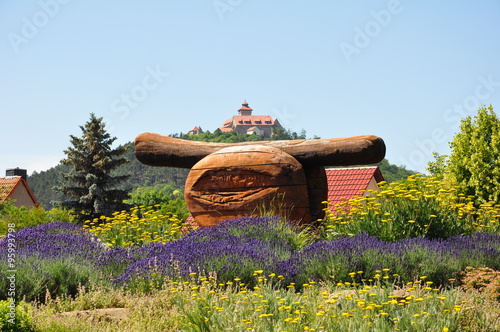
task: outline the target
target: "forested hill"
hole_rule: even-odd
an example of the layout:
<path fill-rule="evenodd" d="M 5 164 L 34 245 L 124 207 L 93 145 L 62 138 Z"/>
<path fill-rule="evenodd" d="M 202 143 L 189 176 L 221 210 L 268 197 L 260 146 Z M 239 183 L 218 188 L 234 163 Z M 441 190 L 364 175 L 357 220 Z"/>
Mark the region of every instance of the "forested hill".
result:
<path fill-rule="evenodd" d="M 409 176 L 418 172 L 408 170 L 403 166 L 399 166 L 389 163 L 388 159 L 383 159 L 381 162 L 377 163 L 383 176 L 385 180 L 389 183 L 405 179 Z"/>
<path fill-rule="evenodd" d="M 133 142 L 126 143 L 128 149 L 124 157 L 130 161 L 126 164 L 121 166 L 113 173 L 116 175 L 130 175 L 129 180 L 123 184 L 121 188 L 128 188 L 132 190 L 139 187 L 154 186 L 160 184 L 172 183 L 179 188 L 183 188 L 189 170 L 185 169 L 166 167 L 155 167 L 144 165 L 135 158 Z M 28 177 L 28 182 L 38 201 L 47 209 L 54 207 L 62 200 L 62 195 L 53 188 L 59 185 L 63 180 L 62 173 L 69 173 L 69 166 L 60 164 L 48 170 L 34 173 Z M 234 133 L 223 133 L 218 130 L 213 133 L 207 132 L 198 135 L 176 134 L 170 136 L 200 141 L 225 142 L 257 141 L 263 139 L 256 135 L 237 135 Z M 408 171 L 403 167 L 391 164 L 385 159 L 378 164 L 384 177 L 387 182 L 391 182 L 403 179 L 416 172 Z M 294 132 L 282 130 L 276 138 L 283 139 L 292 139 L 305 138 L 304 130 L 300 135 Z"/>

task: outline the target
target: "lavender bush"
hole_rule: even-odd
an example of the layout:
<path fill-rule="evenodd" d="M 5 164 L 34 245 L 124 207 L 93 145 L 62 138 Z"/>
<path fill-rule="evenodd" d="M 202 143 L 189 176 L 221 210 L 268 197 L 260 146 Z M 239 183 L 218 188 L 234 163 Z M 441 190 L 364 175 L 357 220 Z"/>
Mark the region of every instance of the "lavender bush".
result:
<path fill-rule="evenodd" d="M 228 281 L 238 277 L 244 282 L 253 282 L 252 273 L 257 270 L 273 271 L 280 260 L 289 258 L 292 253 L 306 243 L 303 233 L 298 232 L 291 224 L 286 224 L 278 218 L 250 217 L 245 217 L 224 222 L 214 227 L 195 230 L 179 240 L 165 244 L 152 244 L 133 250 L 132 256 L 141 257 L 127 268 L 116 280 L 118 284 L 132 283 L 143 280 L 151 280 L 155 276 L 172 278 L 180 276 L 185 278 L 194 272 L 207 275 L 216 271 L 219 280 Z"/>
<path fill-rule="evenodd" d="M 52 295 L 76 295 L 79 285 L 88 286 L 107 283 L 142 291 L 161 286 L 165 278 L 178 279 L 192 278 L 192 273 L 208 275 L 216 272 L 218 282 L 224 283 L 238 278 L 249 286 L 255 281 L 254 271 L 263 270 L 263 274 L 274 273 L 281 274 L 286 281 L 302 285 L 310 280 L 343 282 L 380 277 L 380 271 L 385 271 L 385 276 L 398 275 L 404 281 L 412 281 L 425 276 L 436 284 L 445 285 L 468 266 L 485 267 L 500 270 L 500 235 L 480 233 L 469 236 L 457 236 L 442 240 L 415 238 L 388 243 L 366 234 L 329 241 L 310 243 L 313 237 L 306 237 L 293 226 L 283 222 L 279 218 L 247 217 L 227 221 L 214 227 L 196 230 L 180 239 L 165 244 L 155 243 L 130 248 L 110 247 L 91 235 L 78 225 L 57 222 L 23 229 L 14 234 L 16 241 L 16 295 L 31 301 L 36 298 L 43 300 L 47 288 Z M 7 264 L 7 237 L 0 240 L 0 300 L 7 298 L 8 283 L 6 271 L 10 270 Z"/>
<path fill-rule="evenodd" d="M 403 239 L 397 242 L 388 243 L 366 234 L 361 234 L 351 238 L 346 237 L 335 241 L 326 241 L 313 244 L 277 264 L 276 272 L 286 276 L 287 280 L 292 281 L 299 285 L 311 280 L 330 280 L 339 282 L 352 281 L 353 277 L 352 272 L 364 271 L 358 274 L 356 278 L 370 278 L 380 270 L 389 269 L 391 274 L 399 276 L 402 280 L 412 281 L 422 276 L 426 277 L 438 284 L 445 285 L 468 266 L 486 266 L 496 269 L 500 269 L 500 235 L 485 233 L 477 233 L 471 236 L 460 236 L 452 237 L 446 240 L 433 240 L 422 238 Z"/>
<path fill-rule="evenodd" d="M 7 276 L 13 273 L 7 271 L 15 270 L 16 297 L 28 300 L 38 299 L 43 300 L 47 290 L 53 295 L 75 295 L 79 285 L 89 285 L 92 279 L 96 279 L 94 260 L 102 255 L 107 249 L 99 240 L 91 236 L 78 225 L 62 222 L 55 222 L 34 227 L 27 227 L 13 234 L 11 238 L 15 239 L 15 261 L 12 266 L 8 266 L 8 237 L 0 239 L 0 300 L 8 297 Z"/>
<path fill-rule="evenodd" d="M 150 280 L 158 276 L 171 278 L 179 275 L 185 278 L 192 272 L 207 274 L 211 272 L 216 272 L 221 283 L 230 281 L 237 277 L 249 283 L 254 270 L 262 270 L 282 274 L 288 281 L 300 285 L 311 280 L 327 280 L 339 282 L 353 281 L 352 271 L 364 271 L 356 274 L 358 280 L 372 278 L 379 270 L 390 269 L 390 274 L 399 276 L 402 280 L 411 281 L 423 276 L 428 278 L 438 284 L 445 285 L 467 266 L 487 266 L 500 269 L 500 235 L 477 233 L 471 236 L 458 236 L 443 240 L 433 240 L 422 238 L 403 239 L 397 242 L 384 242 L 373 236 L 362 234 L 337 240 L 313 243 L 301 249 L 289 238 L 280 237 L 273 229 L 277 227 L 275 218 L 242 218 L 228 221 L 212 228 L 201 229 L 191 233 L 180 240 L 163 245 L 157 244 L 136 249 L 133 256 L 140 257 L 125 270 L 117 280 L 121 285 L 140 280 Z"/>

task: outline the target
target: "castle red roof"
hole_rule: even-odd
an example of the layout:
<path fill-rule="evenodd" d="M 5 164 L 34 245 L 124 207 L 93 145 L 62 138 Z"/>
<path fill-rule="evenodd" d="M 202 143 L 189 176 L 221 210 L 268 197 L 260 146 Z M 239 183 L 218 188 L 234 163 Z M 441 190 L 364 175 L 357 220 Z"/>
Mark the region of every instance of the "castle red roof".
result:
<path fill-rule="evenodd" d="M 270 116 L 264 115 L 236 115 L 231 118 L 226 120 L 223 125 L 219 129 L 223 132 L 228 132 L 233 130 L 233 123 L 235 127 L 236 126 L 274 126 L 277 121 Z"/>
<path fill-rule="evenodd" d="M 273 125 L 275 121 L 271 116 L 263 115 L 239 115 L 233 117 L 233 121 L 238 125 L 260 125 L 258 126 L 267 125 L 271 126 Z"/>
<path fill-rule="evenodd" d="M 245 101 L 246 102 L 242 103 L 242 107 L 238 110 L 247 110 L 252 111 L 253 109 L 249 107 L 249 104 Z"/>
<path fill-rule="evenodd" d="M 377 183 L 384 181 L 384 179 L 377 165 L 369 167 L 358 167 L 334 168 L 326 169 L 328 188 L 328 199 L 330 208 L 336 204 L 353 198 L 356 196 L 363 196 L 365 190 L 367 190 L 372 179 Z"/>
<path fill-rule="evenodd" d="M 231 119 L 227 119 L 221 127 L 219 127 L 219 131 L 220 130 L 223 132 L 229 132 L 233 131 L 232 125 L 233 121 L 233 118 L 229 118 Z"/>

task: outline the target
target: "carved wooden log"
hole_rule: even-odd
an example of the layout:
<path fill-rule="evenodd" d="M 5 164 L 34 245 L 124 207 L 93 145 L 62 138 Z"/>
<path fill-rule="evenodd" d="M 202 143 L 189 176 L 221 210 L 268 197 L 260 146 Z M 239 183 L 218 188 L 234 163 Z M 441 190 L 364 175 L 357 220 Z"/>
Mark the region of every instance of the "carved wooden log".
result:
<path fill-rule="evenodd" d="M 308 193 L 309 199 L 309 207 L 311 218 L 312 224 L 317 224 L 318 220 L 322 220 L 325 215 L 323 202 L 328 199 L 328 185 L 327 178 L 325 170 L 323 166 L 305 166 L 304 171 L 306 179 Z"/>
<path fill-rule="evenodd" d="M 370 135 L 341 138 L 306 140 L 263 141 L 259 142 L 223 143 L 199 142 L 179 139 L 152 133 L 144 133 L 136 137 L 135 144 L 135 155 L 142 163 L 153 166 L 164 166 L 186 168 L 190 168 L 204 157 L 221 149 L 231 146 L 246 146 L 255 144 L 277 148 L 289 154 L 299 161 L 303 166 L 342 166 L 362 164 L 370 164 L 379 162 L 384 158 L 386 149 L 383 140 L 376 136 Z"/>
<path fill-rule="evenodd" d="M 211 226 L 228 219 L 249 215 L 261 215 L 262 210 L 285 216 L 290 220 L 299 223 L 309 223 L 311 219 L 307 184 L 302 165 L 294 158 L 282 150 L 270 146 L 254 145 L 226 147 L 207 156 L 193 166 L 186 181 L 185 190 L 185 199 L 189 210 L 200 226 Z"/>
<path fill-rule="evenodd" d="M 286 216 L 290 220 L 300 223 L 313 223 L 324 217 L 322 202 L 327 199 L 328 189 L 324 166 L 338 166 L 377 163 L 385 157 L 385 145 L 382 139 L 371 135 L 331 139 L 268 141 L 233 143 L 220 143 L 200 142 L 178 139 L 151 133 L 145 133 L 138 136 L 135 141 L 135 153 L 138 160 L 147 165 L 192 168 L 185 185 L 185 198 L 189 210 L 199 225 L 204 226 L 215 225 L 221 221 L 246 215 L 260 215 L 262 209 L 273 209 L 275 213 Z"/>

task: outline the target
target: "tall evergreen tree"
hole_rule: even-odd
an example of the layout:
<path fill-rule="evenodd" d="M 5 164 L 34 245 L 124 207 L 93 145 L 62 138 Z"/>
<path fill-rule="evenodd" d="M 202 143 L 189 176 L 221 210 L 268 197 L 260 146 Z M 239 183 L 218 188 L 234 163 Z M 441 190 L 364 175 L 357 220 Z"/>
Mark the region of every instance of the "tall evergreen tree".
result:
<path fill-rule="evenodd" d="M 66 200 L 62 202 L 63 206 L 74 211 L 79 222 L 98 217 L 102 215 L 109 215 L 115 211 L 121 210 L 127 206 L 122 201 L 128 197 L 128 190 L 115 188 L 127 179 L 128 175 L 113 176 L 110 172 L 128 161 L 121 156 L 128 150 L 124 145 L 112 150 L 111 145 L 117 139 L 106 132 L 102 118 L 96 118 L 95 114 L 91 112 L 90 119 L 84 126 L 79 126 L 84 134 L 80 137 L 70 135 L 72 146 L 64 151 L 66 157 L 60 163 L 71 166 L 70 172 L 62 174 L 66 181 L 57 189 L 64 194 Z"/>

